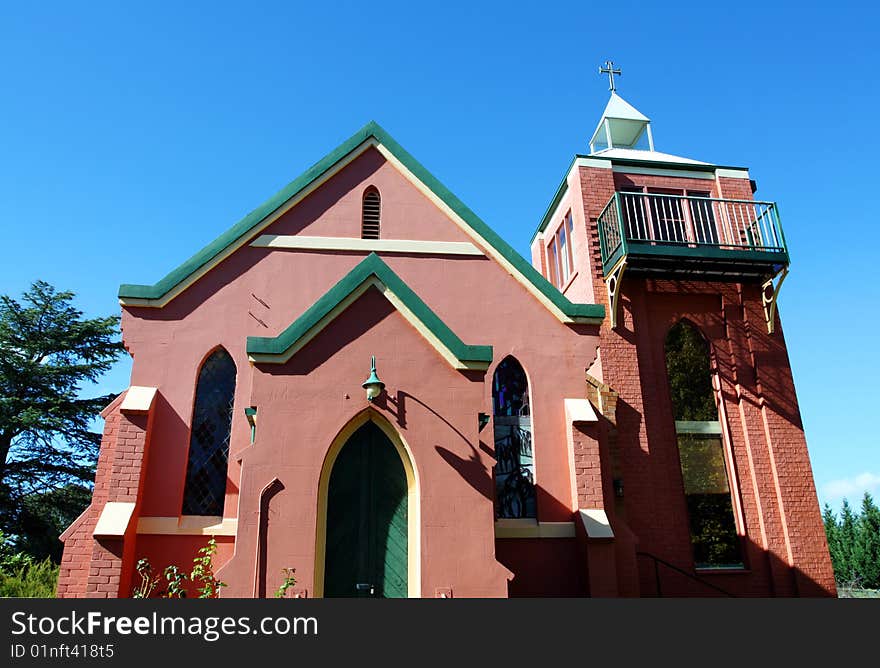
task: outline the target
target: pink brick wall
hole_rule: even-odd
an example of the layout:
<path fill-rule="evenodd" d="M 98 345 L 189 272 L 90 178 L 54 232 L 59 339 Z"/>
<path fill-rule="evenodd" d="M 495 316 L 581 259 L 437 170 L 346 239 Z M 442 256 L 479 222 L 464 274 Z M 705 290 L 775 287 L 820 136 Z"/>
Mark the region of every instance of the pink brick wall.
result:
<path fill-rule="evenodd" d="M 734 506 L 740 528 L 745 534 L 746 571 L 727 575 L 700 573 L 701 577 L 733 593 L 745 595 L 834 595 L 835 586 L 781 325 L 773 335 L 766 333 L 759 285 L 649 280 L 624 276 L 619 329 L 612 331 L 607 320 L 601 331 L 602 380 L 619 393 L 616 415 L 616 439 L 625 491 L 621 510 L 638 541 L 638 550 L 658 556 L 688 571 L 693 565 L 674 424 L 668 392 L 663 344 L 668 327 L 684 317 L 698 325 L 712 345 L 723 422 L 730 443 L 735 472 Z M 721 178 L 716 181 L 614 173 L 605 169 L 581 167 L 580 175 L 590 252 L 576 263 L 589 268 L 596 295 L 606 296 L 601 269 L 596 219 L 616 188 L 625 185 L 710 190 L 724 198 L 751 199 L 749 180 Z M 659 573 L 664 594 L 702 595 L 712 591 L 661 566 Z M 657 593 L 652 560 L 639 558 L 639 586 L 644 596 Z"/>
<path fill-rule="evenodd" d="M 105 422 L 95 479 L 92 502 L 82 514 L 61 536 L 64 547 L 56 595 L 60 598 L 88 597 L 89 570 L 94 541 L 92 534 L 102 508 L 109 498 L 111 475 L 114 460 L 120 417 L 118 408 L 124 398 L 124 392 L 102 412 Z"/>

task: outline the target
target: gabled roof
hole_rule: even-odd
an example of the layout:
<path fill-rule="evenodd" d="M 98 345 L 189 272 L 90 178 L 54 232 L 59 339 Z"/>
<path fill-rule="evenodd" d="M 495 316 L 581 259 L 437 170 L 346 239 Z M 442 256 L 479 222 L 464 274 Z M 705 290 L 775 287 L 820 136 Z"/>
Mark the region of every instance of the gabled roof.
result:
<path fill-rule="evenodd" d="M 370 122 L 291 183 L 181 265 L 153 285 L 122 284 L 118 292 L 121 303 L 128 306 L 162 307 L 223 260 L 258 234 L 291 207 L 370 147 L 375 147 L 408 178 L 420 185 L 427 196 L 448 215 L 481 247 L 563 322 L 578 322 L 599 323 L 604 317 L 604 305 L 572 303 L 472 211 L 442 184 L 375 122 Z"/>
<path fill-rule="evenodd" d="M 275 337 L 247 337 L 247 352 L 252 362 L 260 363 L 285 363 L 371 287 L 377 288 L 453 367 L 459 369 L 487 369 L 494 355 L 490 345 L 466 345 L 377 254 L 371 253 L 281 333 Z"/>

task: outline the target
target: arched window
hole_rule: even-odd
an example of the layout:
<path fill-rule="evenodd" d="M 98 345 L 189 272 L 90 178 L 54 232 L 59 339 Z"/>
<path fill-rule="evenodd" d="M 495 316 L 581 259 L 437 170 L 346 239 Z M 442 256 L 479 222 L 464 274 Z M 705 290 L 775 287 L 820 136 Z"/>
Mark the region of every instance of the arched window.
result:
<path fill-rule="evenodd" d="M 219 348 L 206 359 L 200 370 L 197 383 L 191 431 L 188 463 L 182 511 L 183 515 L 199 515 L 222 516 L 223 512 L 227 477 L 227 466 L 236 379 L 236 365 L 226 349 Z"/>
<path fill-rule="evenodd" d="M 497 462 L 494 468 L 496 492 L 496 516 L 500 518 L 536 518 L 535 476 L 528 381 L 522 367 L 514 357 L 508 356 L 500 362 L 493 376 L 493 404 L 495 455 Z"/>
<path fill-rule="evenodd" d="M 727 469 L 724 445 L 712 383 L 709 345 L 698 330 L 687 321 L 680 321 L 669 330 L 665 343 L 666 364 L 691 535 L 695 566 L 699 568 L 743 567 L 741 548 L 734 517 L 729 474 Z"/>
<path fill-rule="evenodd" d="M 380 217 L 381 201 L 379 193 L 377 189 L 370 187 L 365 193 L 363 197 L 362 208 L 362 239 L 380 239 Z"/>

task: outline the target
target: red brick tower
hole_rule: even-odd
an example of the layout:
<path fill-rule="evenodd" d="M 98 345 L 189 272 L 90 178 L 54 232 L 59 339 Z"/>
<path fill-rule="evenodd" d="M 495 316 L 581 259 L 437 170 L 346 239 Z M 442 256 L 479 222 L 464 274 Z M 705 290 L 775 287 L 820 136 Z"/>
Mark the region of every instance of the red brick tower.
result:
<path fill-rule="evenodd" d="M 650 120 L 617 95 L 612 85 L 611 97 L 590 141 L 590 154 L 576 155 L 532 241 L 532 263 L 571 300 L 607 304 L 609 316 L 602 327 L 598 360 L 587 372 L 588 386 L 607 424 L 609 461 L 602 462 L 603 476 L 613 478 L 613 498 L 604 502 L 615 534 L 618 592 L 627 595 L 716 595 L 801 596 L 834 595 L 835 586 L 776 298 L 790 262 L 775 202 L 754 200 L 755 184 L 746 168 L 720 166 L 655 151 Z"/>

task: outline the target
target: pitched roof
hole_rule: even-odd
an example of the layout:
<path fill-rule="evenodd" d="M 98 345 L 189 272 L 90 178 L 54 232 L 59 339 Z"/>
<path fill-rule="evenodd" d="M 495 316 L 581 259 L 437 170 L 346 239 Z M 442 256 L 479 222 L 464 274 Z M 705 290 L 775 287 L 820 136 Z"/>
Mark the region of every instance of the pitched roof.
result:
<path fill-rule="evenodd" d="M 564 322 L 580 322 L 599 323 L 604 317 L 604 305 L 573 303 L 563 295 L 506 242 L 403 148 L 375 122 L 370 122 L 283 189 L 239 221 L 227 231 L 153 285 L 122 284 L 118 294 L 122 305 L 154 307 L 163 306 L 266 227 L 290 206 L 310 192 L 332 174 L 372 145 L 419 181 L 435 199 L 489 255 L 499 263 Z"/>
<path fill-rule="evenodd" d="M 371 253 L 276 337 L 247 337 L 247 351 L 250 359 L 257 363 L 285 363 L 371 287 L 377 287 L 400 312 L 455 369 L 487 369 L 494 355 L 490 345 L 466 345 L 377 254 Z"/>

